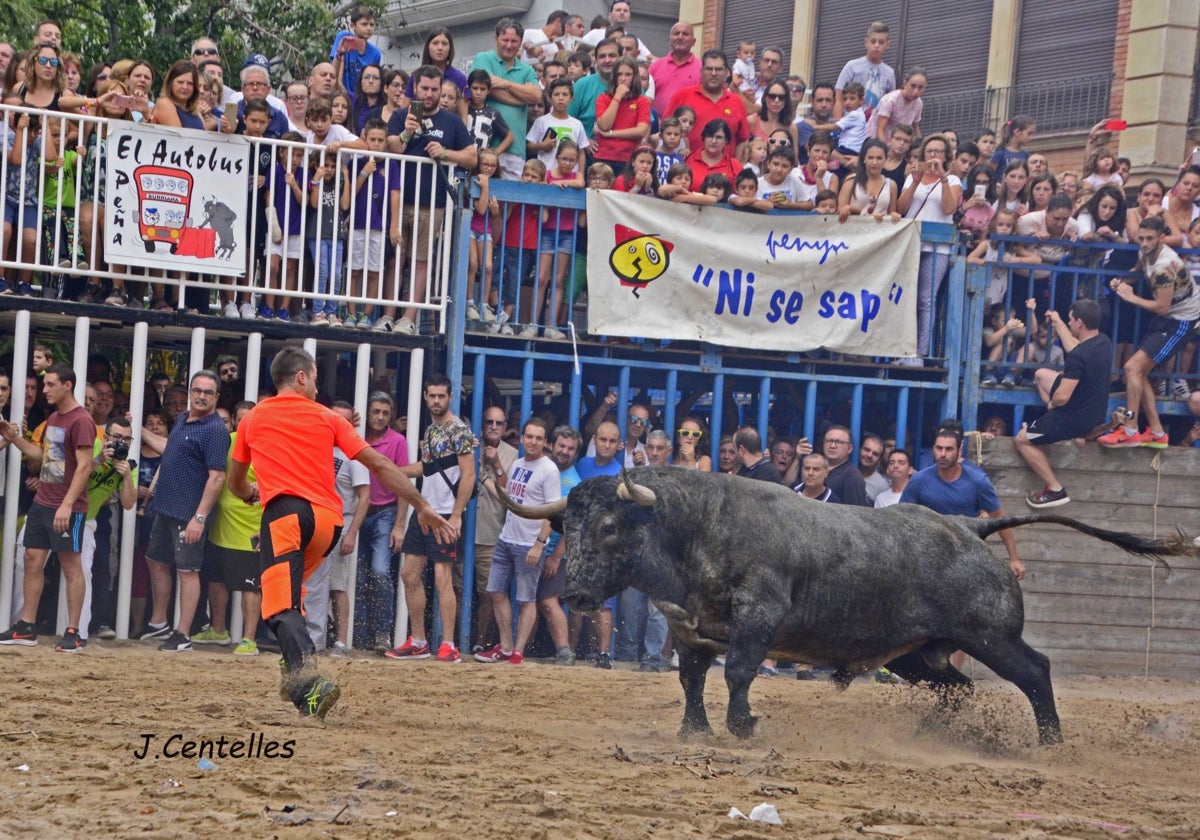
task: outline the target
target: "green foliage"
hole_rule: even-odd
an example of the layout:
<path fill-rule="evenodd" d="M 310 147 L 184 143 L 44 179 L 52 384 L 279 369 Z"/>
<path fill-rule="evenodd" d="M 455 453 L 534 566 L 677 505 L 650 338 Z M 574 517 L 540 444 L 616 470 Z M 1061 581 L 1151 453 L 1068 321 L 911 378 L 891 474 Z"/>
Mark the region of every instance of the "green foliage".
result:
<path fill-rule="evenodd" d="M 64 48 L 82 56 L 85 72 L 92 63 L 135 57 L 149 61 L 160 78 L 173 61 L 190 57 L 190 46 L 195 39 L 206 36 L 217 42 L 225 62 L 226 80 L 235 78 L 246 55 L 255 52 L 266 54 L 275 66 L 274 80 L 278 82 L 285 74 L 304 80 L 315 63 L 326 60 L 336 32 L 347 24 L 346 13 L 352 4 L 342 0 L 191 0 L 183 3 L 171 0 L 0 0 L 0 20 L 9 20 L 10 38 L 18 50 L 30 47 L 36 22 L 49 17 L 62 23 Z M 361 0 L 382 16 L 387 0 Z"/>

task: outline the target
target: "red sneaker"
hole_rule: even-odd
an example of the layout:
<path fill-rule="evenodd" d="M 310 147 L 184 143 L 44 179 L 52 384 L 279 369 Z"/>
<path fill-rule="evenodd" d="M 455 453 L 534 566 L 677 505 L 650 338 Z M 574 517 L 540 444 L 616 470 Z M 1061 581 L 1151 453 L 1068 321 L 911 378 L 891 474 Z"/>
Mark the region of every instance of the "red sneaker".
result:
<path fill-rule="evenodd" d="M 451 642 L 443 642 L 439 647 L 436 658 L 438 662 L 457 663 L 461 662 L 461 657 L 457 648 Z"/>
<path fill-rule="evenodd" d="M 524 657 L 522 652 L 514 650 L 510 655 L 508 659 L 509 664 L 518 665 L 522 664 L 524 660 Z"/>
<path fill-rule="evenodd" d="M 419 645 L 414 645 L 411 635 L 402 646 L 384 652 L 386 657 L 392 659 L 402 659 L 406 660 L 430 658 L 430 652 L 428 643 L 426 642 Z"/>
<path fill-rule="evenodd" d="M 513 655 L 513 652 L 503 652 L 500 645 L 498 644 L 489 649 L 473 655 L 477 661 L 485 663 L 509 662 Z"/>
<path fill-rule="evenodd" d="M 1106 434 L 1099 437 L 1097 441 L 1100 445 L 1110 448 L 1126 448 L 1139 447 L 1143 445 L 1143 435 L 1137 432 L 1130 434 L 1123 425 L 1112 432 Z"/>

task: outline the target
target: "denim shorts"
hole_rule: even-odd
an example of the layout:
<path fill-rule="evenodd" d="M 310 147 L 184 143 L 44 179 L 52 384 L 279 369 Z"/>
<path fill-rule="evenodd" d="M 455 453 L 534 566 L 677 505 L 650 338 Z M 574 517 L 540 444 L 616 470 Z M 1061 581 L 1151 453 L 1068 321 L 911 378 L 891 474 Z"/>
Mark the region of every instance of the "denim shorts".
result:
<path fill-rule="evenodd" d="M 574 252 L 575 230 L 560 230 L 544 228 L 540 234 L 539 253 L 544 254 L 557 252 L 570 254 Z"/>
<path fill-rule="evenodd" d="M 14 200 L 6 199 L 5 204 L 4 219 L 5 223 L 16 227 L 19 219 L 20 227 L 26 229 L 37 229 L 39 210 L 38 205 L 20 205 Z"/>
<path fill-rule="evenodd" d="M 499 540 L 494 550 L 487 588 L 488 593 L 497 592 L 507 593 L 510 581 L 515 578 L 516 582 L 516 600 L 520 603 L 535 602 L 544 559 L 544 551 L 536 566 L 530 566 L 524 561 L 532 546 L 515 545 Z"/>

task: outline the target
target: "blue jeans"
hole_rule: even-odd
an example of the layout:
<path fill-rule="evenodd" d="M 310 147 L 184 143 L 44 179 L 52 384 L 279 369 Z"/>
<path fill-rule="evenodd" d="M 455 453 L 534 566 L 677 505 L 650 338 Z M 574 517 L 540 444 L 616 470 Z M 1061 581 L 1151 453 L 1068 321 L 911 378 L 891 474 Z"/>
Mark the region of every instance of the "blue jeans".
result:
<path fill-rule="evenodd" d="M 343 259 L 343 244 L 341 240 L 315 239 L 308 240 L 309 246 L 315 268 L 316 280 L 316 292 L 320 295 L 328 294 L 336 298 L 341 292 L 341 267 Z M 337 310 L 337 301 L 333 299 L 313 299 L 312 314 L 335 315 Z"/>
<path fill-rule="evenodd" d="M 396 507 L 394 503 L 366 516 L 360 530 L 358 568 L 355 591 L 354 647 L 372 648 L 378 636 L 385 634 L 391 639 L 395 621 L 396 590 L 392 574 L 393 553 L 390 546 L 390 535 L 396 521 Z"/>
<path fill-rule="evenodd" d="M 668 629 L 665 617 L 649 600 L 645 594 L 633 588 L 628 588 L 620 594 L 616 623 L 617 629 L 614 658 L 620 661 L 639 661 L 643 645 L 646 660 L 652 663 L 660 663 L 662 651 L 666 641 Z"/>

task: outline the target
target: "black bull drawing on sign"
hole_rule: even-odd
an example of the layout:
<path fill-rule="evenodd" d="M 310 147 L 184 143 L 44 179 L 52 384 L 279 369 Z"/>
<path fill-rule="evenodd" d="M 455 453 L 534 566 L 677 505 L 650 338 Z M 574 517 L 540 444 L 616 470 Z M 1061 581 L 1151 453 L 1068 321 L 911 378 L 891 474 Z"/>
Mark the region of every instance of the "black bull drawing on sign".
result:
<path fill-rule="evenodd" d="M 621 477 L 598 477 L 579 484 L 560 503 L 520 506 L 498 490 L 507 509 L 527 518 L 547 518 L 565 535 L 567 563 L 564 599 L 573 609 L 591 610 L 629 586 L 646 593 L 665 615 L 677 641 L 685 706 L 681 735 L 712 732 L 702 699 L 706 676 L 715 654 L 724 651 L 729 700 L 726 725 L 738 737 L 750 737 L 756 722 L 748 702 L 748 689 L 763 658 L 774 657 L 832 667 L 834 683 L 844 689 L 854 677 L 884 665 L 908 681 L 937 691 L 940 711 L 953 710 L 973 683 L 948 662 L 952 651 L 963 650 L 1018 687 L 1031 702 L 1042 744 L 1062 741 L 1047 657 L 1022 641 L 1024 611 L 1021 591 L 1007 564 L 993 556 L 983 539 L 1001 529 L 1041 522 L 1064 525 L 1136 554 L 1153 557 L 1194 552 L 1187 539 L 1157 540 L 1095 528 L 1066 517 L 1044 514 L 985 519 L 943 516 L 920 506 L 901 505 L 879 510 L 812 502 L 779 485 L 673 467 L 646 467 Z"/>

